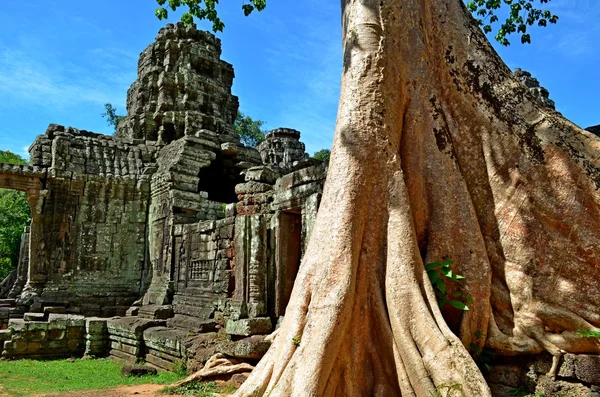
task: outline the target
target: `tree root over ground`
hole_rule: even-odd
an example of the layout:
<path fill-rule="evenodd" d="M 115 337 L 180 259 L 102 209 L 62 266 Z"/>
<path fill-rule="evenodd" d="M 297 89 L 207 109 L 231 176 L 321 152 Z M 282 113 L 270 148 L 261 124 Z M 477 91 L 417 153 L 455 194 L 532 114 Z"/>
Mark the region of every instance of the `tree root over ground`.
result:
<path fill-rule="evenodd" d="M 254 366 L 237 359 L 227 357 L 219 352 L 213 356 L 208 360 L 203 368 L 188 377 L 169 386 L 168 389 L 174 389 L 196 382 L 209 380 L 216 377 L 220 377 L 226 375 L 231 375 L 244 372 L 249 372 L 253 370 Z"/>

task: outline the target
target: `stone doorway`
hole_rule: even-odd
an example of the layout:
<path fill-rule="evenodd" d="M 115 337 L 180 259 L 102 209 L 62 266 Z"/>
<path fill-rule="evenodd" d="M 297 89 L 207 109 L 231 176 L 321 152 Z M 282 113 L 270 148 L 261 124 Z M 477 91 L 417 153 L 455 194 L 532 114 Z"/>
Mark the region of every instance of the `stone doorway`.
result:
<path fill-rule="evenodd" d="M 302 254 L 302 217 L 300 207 L 279 213 L 279 222 L 276 251 L 276 264 L 274 317 L 283 316 L 290 299 L 295 279 L 299 270 Z"/>

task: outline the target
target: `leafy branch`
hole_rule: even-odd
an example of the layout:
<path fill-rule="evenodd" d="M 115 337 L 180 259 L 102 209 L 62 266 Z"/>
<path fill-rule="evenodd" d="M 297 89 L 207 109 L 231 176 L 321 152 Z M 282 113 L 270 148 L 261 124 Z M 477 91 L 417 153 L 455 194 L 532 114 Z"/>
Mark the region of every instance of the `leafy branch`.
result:
<path fill-rule="evenodd" d="M 219 17 L 216 8 L 219 0 L 156 0 L 159 6 L 156 10 L 155 14 L 159 20 L 167 19 L 169 14 L 168 8 L 175 12 L 181 6 L 187 7 L 188 11 L 183 13 L 180 20 L 187 26 L 192 24 L 195 17 L 201 20 L 207 20 L 212 22 L 212 27 L 214 32 L 222 31 L 225 26 Z M 255 9 L 260 12 L 266 7 L 266 0 L 249 0 L 249 2 L 242 4 L 242 10 L 245 16 L 250 15 Z"/>
<path fill-rule="evenodd" d="M 476 18 L 480 26 L 486 34 L 493 32 L 492 24 L 499 22 L 498 10 L 505 5 L 509 5 L 509 13 L 505 20 L 500 26 L 496 34 L 495 39 L 502 45 L 507 46 L 511 43 L 506 37 L 513 33 L 521 34 L 521 43 L 531 43 L 531 38 L 527 28 L 534 25 L 545 27 L 549 24 L 557 24 L 559 17 L 548 10 L 540 9 L 535 6 L 537 0 L 472 0 L 467 3 L 467 8 Z M 540 4 L 547 4 L 551 0 L 539 0 Z"/>
<path fill-rule="evenodd" d="M 448 281 L 462 283 L 460 280 L 464 279 L 464 276 L 454 273 L 451 268 L 453 261 L 447 259 L 440 262 L 436 262 L 428 263 L 425 267 L 427 273 L 435 292 L 439 307 L 443 308 L 446 304 L 450 304 L 451 306 L 460 310 L 468 311 L 469 309 L 466 303 L 459 299 L 463 298 L 467 302 L 472 302 L 473 298 L 469 295 L 464 295 L 460 292 L 456 292 L 449 298 L 445 282 Z"/>

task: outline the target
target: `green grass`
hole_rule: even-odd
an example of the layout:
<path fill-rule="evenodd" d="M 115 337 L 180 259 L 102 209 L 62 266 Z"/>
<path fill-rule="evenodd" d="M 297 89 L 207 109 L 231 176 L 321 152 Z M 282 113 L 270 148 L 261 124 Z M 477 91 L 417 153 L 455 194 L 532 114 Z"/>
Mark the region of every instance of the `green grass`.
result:
<path fill-rule="evenodd" d="M 103 389 L 124 386 L 153 383 L 158 384 L 169 384 L 179 380 L 180 376 L 170 372 L 160 372 L 155 376 L 133 377 L 123 377 L 120 372 L 123 365 L 107 359 L 89 359 L 83 360 L 79 359 L 72 361 L 65 360 L 45 361 L 24 360 L 8 361 L 0 360 L 0 392 L 13 396 L 29 396 L 44 393 L 53 393 L 83 390 Z"/>
<path fill-rule="evenodd" d="M 163 394 L 176 395 L 188 395 L 198 397 L 212 397 L 216 393 L 225 393 L 229 394 L 235 392 L 236 388 L 231 386 L 223 388 L 218 387 L 215 382 L 194 382 L 185 386 L 172 389 L 173 388 L 165 388 L 162 392 Z"/>

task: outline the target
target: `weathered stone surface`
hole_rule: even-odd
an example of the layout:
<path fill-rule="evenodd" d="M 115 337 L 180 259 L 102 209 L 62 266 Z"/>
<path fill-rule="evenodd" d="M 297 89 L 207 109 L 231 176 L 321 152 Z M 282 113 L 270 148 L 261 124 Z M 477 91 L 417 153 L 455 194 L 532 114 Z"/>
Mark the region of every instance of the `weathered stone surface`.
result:
<path fill-rule="evenodd" d="M 127 102 L 128 115 L 120 124 L 116 135 L 167 144 L 186 135 L 194 136 L 203 129 L 214 131 L 221 140 L 228 141 L 236 138 L 232 126 L 237 114 L 238 100 L 230 91 L 234 75 L 233 68 L 230 64 L 220 60 L 221 50 L 220 40 L 210 33 L 196 30 L 195 26 L 186 27 L 181 23 L 161 29 L 154 42 L 142 52 L 138 65 L 138 78 L 128 91 Z"/>
<path fill-rule="evenodd" d="M 235 342 L 220 344 L 217 348 L 217 352 L 222 353 L 228 356 L 244 359 L 260 360 L 270 347 L 270 342 L 265 341 L 265 336 L 255 335 Z"/>
<path fill-rule="evenodd" d="M 571 355 L 574 356 L 575 378 L 583 382 L 591 384 L 600 385 L 600 356 L 596 355 Z"/>
<path fill-rule="evenodd" d="M 491 383 L 495 383 L 500 384 L 511 387 L 517 388 L 523 385 L 523 368 L 517 365 L 494 365 L 486 375 L 486 379 Z"/>
<path fill-rule="evenodd" d="M 245 171 L 245 181 L 255 181 L 273 185 L 276 181 L 280 174 L 276 171 L 272 169 L 267 166 L 259 166 L 250 168 Z"/>
<path fill-rule="evenodd" d="M 518 68 L 514 70 L 514 74 L 522 83 L 526 85 L 529 90 L 534 96 L 537 99 L 554 110 L 555 106 L 555 102 L 549 98 L 549 92 L 546 88 L 542 87 L 537 79 L 532 77 L 531 73 Z"/>
<path fill-rule="evenodd" d="M 173 309 L 171 305 L 146 305 L 139 309 L 138 315 L 140 318 L 151 319 L 165 320 L 173 316 Z"/>
<path fill-rule="evenodd" d="M 544 396 L 560 396 L 560 395 L 568 397 L 596 397 L 600 396 L 600 393 L 585 385 L 578 383 L 574 383 L 563 380 L 553 380 L 549 377 L 544 375 L 539 378 L 535 389 L 536 393 L 540 393 Z"/>
<path fill-rule="evenodd" d="M 142 366 L 128 366 L 123 367 L 121 371 L 121 376 L 137 376 L 135 377 L 150 375 L 157 375 L 158 371 L 154 368 L 146 365 Z"/>
<path fill-rule="evenodd" d="M 226 327 L 226 333 L 233 335 L 247 336 L 254 335 L 264 335 L 268 334 L 272 331 L 273 327 L 272 323 L 270 318 L 262 317 L 254 317 L 256 318 L 251 318 L 236 320 L 228 320 Z"/>
<path fill-rule="evenodd" d="M 143 332 L 147 329 L 151 327 L 163 326 L 167 324 L 165 320 L 159 320 L 143 319 L 135 317 L 122 317 L 118 318 L 107 319 L 107 328 L 111 336 L 121 336 L 136 340 L 142 340 Z"/>
<path fill-rule="evenodd" d="M 299 141 L 300 136 L 300 132 L 296 130 L 288 128 L 278 128 L 267 133 L 263 142 L 258 147 L 263 163 L 267 165 L 271 165 L 286 170 L 291 170 L 298 162 L 307 161 L 309 157 L 305 152 L 305 145 Z"/>

